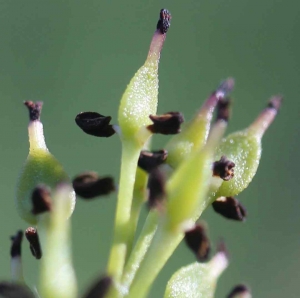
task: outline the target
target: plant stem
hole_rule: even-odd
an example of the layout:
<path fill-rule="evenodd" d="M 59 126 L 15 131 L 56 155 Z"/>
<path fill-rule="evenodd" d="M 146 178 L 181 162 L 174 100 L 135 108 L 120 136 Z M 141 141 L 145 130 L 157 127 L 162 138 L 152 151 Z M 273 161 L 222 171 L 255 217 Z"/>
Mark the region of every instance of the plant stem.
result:
<path fill-rule="evenodd" d="M 130 216 L 131 216 L 132 199 L 136 173 L 137 163 L 140 151 L 138 144 L 124 140 L 123 143 L 122 151 L 121 170 L 119 188 L 118 199 L 116 211 L 114 233 L 114 237 L 109 259 L 107 273 L 118 281 L 120 279 L 122 274 L 128 252 L 129 241 L 130 237 L 129 228 L 132 224 Z"/>
<path fill-rule="evenodd" d="M 58 187 L 53 198 L 54 205 L 53 209 L 50 213 L 46 213 L 40 216 L 39 225 L 39 231 L 43 253 L 43 257 L 41 261 L 40 276 L 40 293 L 43 298 L 72 298 L 77 296 L 77 286 L 75 274 L 72 264 L 70 237 L 70 220 L 66 218 L 69 216 L 70 203 L 69 199 L 70 193 L 70 185 L 63 185 Z"/>
<path fill-rule="evenodd" d="M 143 261 L 138 269 L 139 269 L 132 283 L 128 296 L 131 298 L 141 298 L 146 297 L 151 286 L 158 274 L 182 239 L 183 237 L 183 233 L 176 231 L 171 231 L 167 229 L 165 223 L 163 223 L 158 226 L 158 229 L 153 239 L 150 247 Z"/>
<path fill-rule="evenodd" d="M 139 258 L 140 265 L 130 268 L 135 275 L 129 293 L 130 298 L 142 298 L 146 296 L 154 280 L 166 262 L 182 239 L 184 234 L 180 225 L 189 220 L 183 216 L 179 215 L 171 225 L 175 213 L 170 211 L 174 210 L 169 208 L 166 217 L 162 217 L 157 229 L 156 234 L 153 226 L 151 231 L 155 234 L 150 246 L 145 255 L 147 249 L 142 251 L 144 257 L 143 261 Z M 199 153 L 188 162 L 195 162 L 198 166 L 198 161 L 205 159 L 206 162 L 211 163 L 213 159 L 215 148 L 222 137 L 227 124 L 224 120 L 219 120 L 212 127 L 207 143 L 204 148 L 199 151 Z M 186 196 L 191 195 L 190 199 L 195 201 L 195 205 L 196 210 L 192 209 L 191 220 L 196 220 L 207 206 L 209 199 L 207 199 L 207 192 L 210 191 L 213 196 L 221 181 L 213 179 L 212 184 L 210 188 L 204 183 L 198 193 L 197 189 L 191 192 L 186 192 Z M 175 193 L 169 192 L 168 203 L 171 204 L 181 203 L 181 192 L 185 193 L 186 186 L 181 189 L 177 189 Z M 204 173 L 198 177 L 205 180 L 209 179 L 209 169 L 206 164 L 202 165 Z M 190 168 L 187 163 L 187 168 L 181 167 L 183 173 Z M 189 183 L 185 184 L 189 187 L 194 184 Z M 137 248 L 137 255 L 140 256 L 139 251 Z M 129 280 L 132 280 L 132 276 L 129 275 Z M 186 216 L 189 214 L 190 210 L 188 209 Z M 157 220 L 152 224 L 156 225 Z M 205 192 L 200 195 L 201 191 Z M 177 182 L 176 178 L 173 182 Z M 168 187 L 172 187 L 171 183 Z M 181 209 L 176 211 L 180 212 Z M 177 198 L 179 192 L 179 198 Z"/>
<path fill-rule="evenodd" d="M 137 225 L 141 209 L 142 206 L 146 199 L 146 191 L 148 178 L 148 174 L 144 171 L 138 168 L 137 168 L 134 188 L 132 205 L 131 209 L 130 220 L 130 224 L 128 228 L 128 240 L 127 257 L 129 256 L 132 250 L 133 244 L 134 239 Z M 125 262 L 126 263 L 127 262 L 127 258 Z"/>
<path fill-rule="evenodd" d="M 157 229 L 158 223 L 158 213 L 155 209 L 149 213 L 147 218 L 142 231 L 132 252 L 124 270 L 122 281 L 122 286 L 128 289 L 130 286 L 141 263 L 144 257 L 145 256 L 154 236 Z"/>

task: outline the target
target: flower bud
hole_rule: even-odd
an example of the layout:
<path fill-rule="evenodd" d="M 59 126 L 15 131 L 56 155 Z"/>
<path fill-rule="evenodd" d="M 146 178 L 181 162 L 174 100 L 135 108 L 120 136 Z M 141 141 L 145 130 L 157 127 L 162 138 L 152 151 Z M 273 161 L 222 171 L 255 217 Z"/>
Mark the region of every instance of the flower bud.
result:
<path fill-rule="evenodd" d="M 171 15 L 166 9 L 160 11 L 160 18 L 150 46 L 148 56 L 144 64 L 137 72 L 131 80 L 125 91 L 121 100 L 119 111 L 119 122 L 122 133 L 122 138 L 127 139 L 134 140 L 140 143 L 144 143 L 150 134 L 150 132 L 146 133 L 143 138 L 138 132 L 144 127 L 152 123 L 148 115 L 155 115 L 157 107 L 158 87 L 158 68 L 160 57 L 160 53 L 166 37 L 166 33 L 169 26 Z"/>
<path fill-rule="evenodd" d="M 196 262 L 187 266 L 183 267 L 176 271 L 168 282 L 164 296 L 164 298 L 187 297 L 214 297 L 215 290 L 217 281 L 219 277 L 228 265 L 228 259 L 226 251 L 220 249 L 208 263 L 200 263 Z"/>
<path fill-rule="evenodd" d="M 220 86 L 215 90 L 205 102 L 202 107 L 192 120 L 183 127 L 181 133 L 173 137 L 167 145 L 166 149 L 168 153 L 167 163 L 176 168 L 189 154 L 198 150 L 205 144 L 209 133 L 211 120 L 212 120 L 213 113 L 219 102 L 222 101 L 222 105 L 218 107 L 219 110 L 217 119 L 227 121 L 228 119 L 228 110 L 225 108 L 228 107 L 228 100 L 226 97 L 232 90 L 234 86 L 234 80 L 231 77 L 220 84 Z"/>
<path fill-rule="evenodd" d="M 231 134 L 222 140 L 216 152 L 216 157 L 218 158 L 225 155 L 227 158 L 235 164 L 234 173 L 234 177 L 229 181 L 224 181 L 218 191 L 216 197 L 222 197 L 220 196 L 228 197 L 235 196 L 247 187 L 252 180 L 257 170 L 259 163 L 262 149 L 261 146 L 261 140 L 264 133 L 269 126 L 273 121 L 279 109 L 282 98 L 278 96 L 274 96 L 270 101 L 268 105 L 251 125 L 247 129 Z"/>
<path fill-rule="evenodd" d="M 172 230 L 176 230 L 177 228 L 181 228 L 190 221 L 197 219 L 206 204 L 207 194 L 212 179 L 211 174 L 211 165 L 213 161 L 214 153 L 216 147 L 223 135 L 224 130 L 222 126 L 223 122 L 218 122 L 212 128 L 208 141 L 204 147 L 198 151 L 192 154 L 180 164 L 168 181 L 167 186 L 167 196 L 168 200 L 167 205 L 167 215 L 169 228 Z"/>
<path fill-rule="evenodd" d="M 29 154 L 22 169 L 17 183 L 16 190 L 15 200 L 18 212 L 23 219 L 31 224 L 36 224 L 38 220 L 37 215 L 33 214 L 32 195 L 33 190 L 40 184 L 45 184 L 52 189 L 59 183 L 69 181 L 69 177 L 61 165 L 49 151 L 46 145 L 43 132 L 43 126 L 40 120 L 40 114 L 42 106 L 42 102 L 33 102 L 29 101 L 25 103 L 29 110 L 29 116 L 30 120 L 28 128 L 30 148 L 29 149 Z M 70 216 L 74 210 L 76 197 L 74 191 L 71 189 L 69 196 L 69 211 L 68 216 Z"/>

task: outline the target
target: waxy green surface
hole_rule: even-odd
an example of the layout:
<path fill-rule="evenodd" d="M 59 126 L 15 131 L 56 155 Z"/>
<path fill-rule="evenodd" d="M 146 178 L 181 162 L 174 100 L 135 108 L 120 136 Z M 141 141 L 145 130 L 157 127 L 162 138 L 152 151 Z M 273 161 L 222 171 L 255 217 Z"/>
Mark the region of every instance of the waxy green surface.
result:
<path fill-rule="evenodd" d="M 246 188 L 252 180 L 257 170 L 259 163 L 261 155 L 261 139 L 246 130 L 244 131 L 238 132 L 231 134 L 222 140 L 217 150 L 216 155 L 216 161 L 224 154 L 227 158 L 235 163 L 234 172 L 234 177 L 229 181 L 224 181 L 218 191 L 216 197 L 225 196 L 234 196 L 238 194 Z"/>
<path fill-rule="evenodd" d="M 131 80 L 122 97 L 119 109 L 119 124 L 121 128 L 122 136 L 124 139 L 131 138 L 137 134 L 142 127 L 151 124 L 149 117 L 150 114 L 156 114 L 158 90 L 158 61 L 150 59 L 145 62 L 145 63 L 137 72 Z"/>
<path fill-rule="evenodd" d="M 31 224 L 37 224 L 37 217 L 31 213 L 32 208 L 32 204 L 31 197 L 33 189 L 39 184 L 44 184 L 48 186 L 52 189 L 58 184 L 62 182 L 68 182 L 69 180 L 68 176 L 59 162 L 58 162 L 53 155 L 46 150 L 42 149 L 36 149 L 31 151 L 21 171 L 16 188 L 16 195 L 15 199 L 17 208 L 19 214 L 23 219 Z M 72 193 L 70 194 L 71 198 L 70 215 L 74 209 L 75 201 L 75 195 Z"/>
<path fill-rule="evenodd" d="M 217 280 L 218 276 L 215 275 L 212 267 L 210 263 L 200 263 L 196 262 L 187 266 L 183 267 L 173 274 L 167 285 L 165 294 L 163 298 L 213 298 L 214 296 Z"/>

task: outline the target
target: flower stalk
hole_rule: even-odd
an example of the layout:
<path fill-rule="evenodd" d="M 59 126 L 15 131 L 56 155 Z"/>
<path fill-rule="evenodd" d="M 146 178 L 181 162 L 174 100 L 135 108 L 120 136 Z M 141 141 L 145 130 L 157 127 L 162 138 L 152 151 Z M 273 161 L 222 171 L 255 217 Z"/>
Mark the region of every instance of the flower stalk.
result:
<path fill-rule="evenodd" d="M 166 33 L 169 26 L 170 15 L 167 10 L 161 10 L 160 17 L 157 27 L 151 42 L 149 52 L 145 63 L 137 72 L 130 82 L 121 100 L 119 111 L 119 123 L 121 130 L 122 151 L 121 166 L 118 200 L 115 219 L 114 239 L 109 259 L 107 272 L 117 280 L 121 278 L 125 262 L 130 252 L 129 250 L 132 244 L 132 238 L 136 224 L 137 217 L 131 218 L 131 212 L 137 164 L 140 152 L 151 134 L 145 127 L 150 124 L 149 115 L 156 114 L 158 90 L 158 66 L 160 58 L 160 53 L 166 37 Z"/>

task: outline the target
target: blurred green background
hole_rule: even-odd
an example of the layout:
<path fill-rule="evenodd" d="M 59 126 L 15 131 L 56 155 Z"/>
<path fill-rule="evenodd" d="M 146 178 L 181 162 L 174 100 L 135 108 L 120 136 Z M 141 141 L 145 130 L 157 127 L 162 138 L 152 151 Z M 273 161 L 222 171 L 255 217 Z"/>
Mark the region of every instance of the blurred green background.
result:
<path fill-rule="evenodd" d="M 0 94 L 2 110 L 0 121 L 1 150 L 0 267 L 0 279 L 10 279 L 9 238 L 19 228 L 25 229 L 27 225 L 18 216 L 14 206 L 14 189 L 17 177 L 28 151 L 27 125 L 28 113 L 22 104 L 23 100 L 41 100 L 45 103 L 42 116 L 48 148 L 63 164 L 71 177 L 84 170 L 96 170 L 102 175 L 111 174 L 118 180 L 120 153 L 120 143 L 117 137 L 102 139 L 87 136 L 75 125 L 74 118 L 80 111 L 97 111 L 105 115 L 111 115 L 116 124 L 119 100 L 132 75 L 144 62 L 160 8 L 165 7 L 171 11 L 173 18 L 161 59 L 160 75 L 159 112 L 181 110 L 188 120 L 220 81 L 230 75 L 236 78 L 233 115 L 228 131 L 244 128 L 255 118 L 271 95 L 281 93 L 285 98 L 282 110 L 263 140 L 263 154 L 258 173 L 249 188 L 239 196 L 249 213 L 246 223 L 232 222 L 220 217 L 211 210 L 205 211 L 204 218 L 208 223 L 211 238 L 214 243 L 222 237 L 226 242 L 230 256 L 230 265 L 218 284 L 216 297 L 224 297 L 235 284 L 244 282 L 251 287 L 254 297 L 299 297 L 300 240 L 299 159 L 299 136 L 300 28 L 300 2 L 295 0 L 278 1 L 234 0 L 137 1 L 77 1 L 63 0 L 42 1 L 0 0 L 1 47 Z M 106 198 L 90 202 L 78 201 L 72 221 L 74 259 L 81 293 L 87 285 L 105 269 L 111 238 L 116 198 L 115 194 Z M 162 297 L 166 282 L 177 268 L 195 260 L 185 245 L 181 245 L 163 270 L 153 288 L 150 297 Z M 36 283 L 38 262 L 31 257 L 27 243 L 24 243 L 24 267 L 26 279 L 30 285 Z M 155 137 L 154 148 L 162 148 L 167 137 Z"/>

